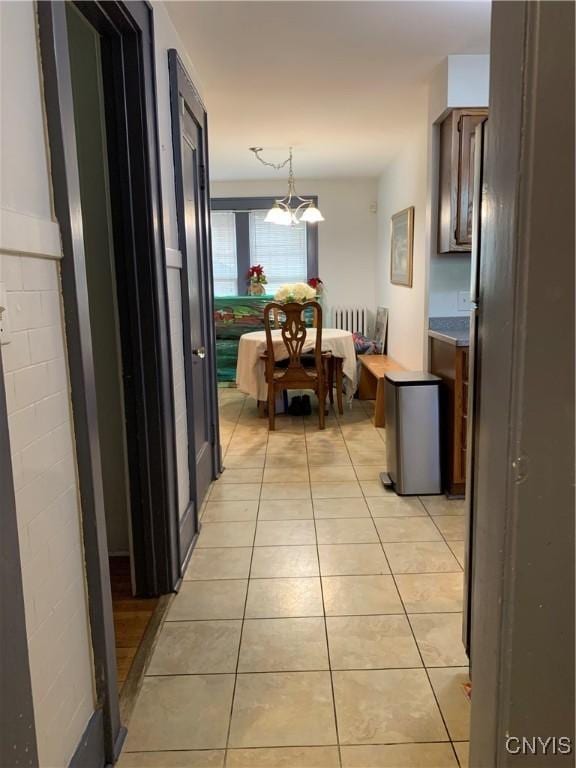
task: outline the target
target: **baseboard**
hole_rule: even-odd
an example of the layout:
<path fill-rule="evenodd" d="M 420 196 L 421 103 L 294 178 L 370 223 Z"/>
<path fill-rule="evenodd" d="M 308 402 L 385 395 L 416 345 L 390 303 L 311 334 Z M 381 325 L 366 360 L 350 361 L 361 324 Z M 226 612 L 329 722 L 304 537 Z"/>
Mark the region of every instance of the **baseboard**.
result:
<path fill-rule="evenodd" d="M 198 530 L 194 531 L 196 524 L 196 505 L 194 500 L 190 500 L 189 504 L 181 518 L 180 523 L 180 560 L 183 562 L 188 560 L 193 547 L 194 540 L 198 534 Z M 182 548 L 182 542 L 189 542 L 185 552 Z"/>
<path fill-rule="evenodd" d="M 183 581 L 183 576 L 189 563 L 193 553 L 198 540 L 199 534 L 199 529 L 194 535 L 192 539 L 189 547 L 185 557 L 183 558 L 181 570 L 181 575 L 176 584 L 174 591 L 178 592 Z M 199 526 L 200 529 L 200 523 Z"/>

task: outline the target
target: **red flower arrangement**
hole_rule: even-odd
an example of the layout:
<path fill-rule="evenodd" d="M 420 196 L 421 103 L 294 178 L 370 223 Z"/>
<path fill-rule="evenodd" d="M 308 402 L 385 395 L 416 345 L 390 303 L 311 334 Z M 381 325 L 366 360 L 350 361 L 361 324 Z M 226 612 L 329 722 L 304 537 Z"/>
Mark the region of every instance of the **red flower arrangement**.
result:
<path fill-rule="evenodd" d="M 264 273 L 263 267 L 260 265 L 252 265 L 246 275 L 248 283 L 257 284 L 267 284 L 267 279 Z"/>
<path fill-rule="evenodd" d="M 323 291 L 324 287 L 323 281 L 318 277 L 313 277 L 308 280 L 308 285 L 317 291 L 317 295 L 321 295 Z"/>

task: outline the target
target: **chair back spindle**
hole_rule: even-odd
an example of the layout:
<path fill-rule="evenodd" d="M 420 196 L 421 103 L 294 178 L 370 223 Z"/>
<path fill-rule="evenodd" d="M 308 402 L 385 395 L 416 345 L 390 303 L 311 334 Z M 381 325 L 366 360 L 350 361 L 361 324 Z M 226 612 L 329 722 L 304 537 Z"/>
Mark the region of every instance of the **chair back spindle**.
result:
<path fill-rule="evenodd" d="M 288 365 L 286 369 L 286 377 L 289 381 L 294 378 L 293 374 L 297 372 L 298 379 L 304 374 L 305 378 L 310 378 L 302 362 L 302 354 L 307 336 L 307 328 L 305 320 L 307 310 L 312 310 L 316 334 L 314 351 L 315 369 L 322 369 L 322 309 L 320 304 L 314 301 L 302 302 L 293 302 L 284 304 L 272 303 L 266 305 L 264 312 L 264 321 L 267 345 L 267 358 L 272 368 L 275 366 L 276 360 L 272 338 L 272 329 L 278 329 L 279 322 L 283 344 L 288 354 Z"/>

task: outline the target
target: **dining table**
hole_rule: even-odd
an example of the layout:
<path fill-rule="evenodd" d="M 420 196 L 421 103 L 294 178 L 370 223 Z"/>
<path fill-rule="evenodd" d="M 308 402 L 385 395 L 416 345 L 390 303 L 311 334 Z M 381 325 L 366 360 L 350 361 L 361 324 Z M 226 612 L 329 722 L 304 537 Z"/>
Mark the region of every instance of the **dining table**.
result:
<path fill-rule="evenodd" d="M 265 378 L 265 364 L 261 357 L 267 350 L 266 331 L 256 331 L 242 334 L 239 340 L 236 375 L 237 389 L 261 402 L 267 400 L 267 386 Z M 344 385 L 348 396 L 352 396 L 357 387 L 357 364 L 353 336 L 350 331 L 334 328 L 322 328 L 322 351 L 331 353 L 342 360 L 342 369 L 344 377 Z M 280 328 L 271 331 L 275 360 L 280 361 L 288 358 L 288 351 L 282 339 Z M 317 328 L 307 328 L 302 353 L 308 353 L 315 348 Z"/>

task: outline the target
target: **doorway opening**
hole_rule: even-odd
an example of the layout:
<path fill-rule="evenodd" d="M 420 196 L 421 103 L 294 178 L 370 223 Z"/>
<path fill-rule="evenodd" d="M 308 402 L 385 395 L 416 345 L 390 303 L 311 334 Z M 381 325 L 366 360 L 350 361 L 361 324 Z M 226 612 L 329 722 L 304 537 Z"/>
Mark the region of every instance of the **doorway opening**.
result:
<path fill-rule="evenodd" d="M 135 538 L 141 539 L 142 531 L 138 520 L 141 503 L 138 471 L 129 457 L 135 453 L 138 440 L 138 420 L 135 416 L 133 380 L 137 374 L 136 353 L 131 338 L 130 318 L 132 311 L 128 283 L 125 232 L 120 194 L 111 186 L 111 178 L 126 184 L 119 162 L 119 137 L 111 105 L 113 96 L 104 78 L 104 68 L 108 65 L 105 38 L 83 13 L 71 3 L 66 3 L 66 16 L 82 218 L 84 258 L 97 415 L 95 425 L 98 437 L 106 529 L 106 540 L 114 619 L 117 673 L 120 686 L 125 682 L 157 602 L 143 578 L 142 550 Z"/>

